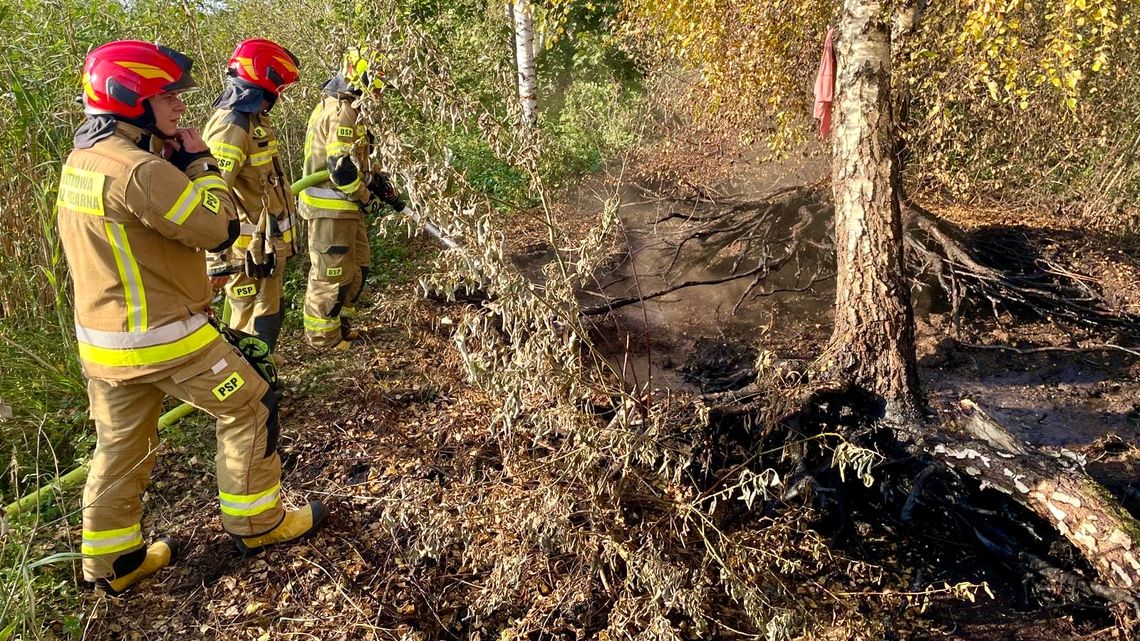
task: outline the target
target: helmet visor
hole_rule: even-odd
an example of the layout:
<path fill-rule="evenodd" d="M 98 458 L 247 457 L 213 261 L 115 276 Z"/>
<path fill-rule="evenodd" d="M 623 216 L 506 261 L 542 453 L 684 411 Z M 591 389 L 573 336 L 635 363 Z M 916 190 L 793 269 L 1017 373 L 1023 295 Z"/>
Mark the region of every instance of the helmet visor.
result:
<path fill-rule="evenodd" d="M 167 92 L 186 92 L 199 88 L 198 84 L 191 74 L 192 60 L 187 56 L 177 51 L 161 45 L 157 46 L 161 52 L 173 60 L 183 73 L 172 82 L 164 86 L 163 90 Z"/>

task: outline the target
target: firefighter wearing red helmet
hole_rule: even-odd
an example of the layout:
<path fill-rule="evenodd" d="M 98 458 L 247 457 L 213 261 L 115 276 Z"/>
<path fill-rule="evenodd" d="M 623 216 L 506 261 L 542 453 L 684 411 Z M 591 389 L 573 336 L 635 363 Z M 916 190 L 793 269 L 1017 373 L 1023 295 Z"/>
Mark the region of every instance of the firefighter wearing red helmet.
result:
<path fill-rule="evenodd" d="M 340 71 L 324 85 L 322 100 L 313 110 L 307 125 L 303 173 L 307 176 L 328 168 L 330 179 L 306 188 L 299 195 L 301 215 L 309 225 L 309 251 L 311 262 L 304 305 L 304 323 L 306 338 L 313 347 L 349 350 L 356 335 L 349 326 L 360 298 L 370 266 L 370 249 L 364 212 L 374 213 L 382 202 L 400 211 L 405 205 L 382 171 L 370 161 L 372 135 L 361 120 L 358 103 L 364 94 L 378 93 L 384 87 L 375 51 L 367 47 L 353 48 L 346 51 Z"/>
<path fill-rule="evenodd" d="M 155 462 L 158 417 L 166 394 L 187 401 L 217 417 L 217 478 L 223 525 L 243 550 L 293 539 L 317 530 L 328 511 L 318 502 L 287 512 L 281 504 L 280 463 L 275 447 L 277 414 L 275 396 L 256 371 L 219 333 L 206 316 L 212 294 L 202 250 L 222 251 L 236 239 L 239 229 L 232 198 L 206 145 L 195 130 L 178 127 L 185 106 L 179 94 L 195 87 L 189 58 L 172 49 L 140 41 L 116 41 L 91 51 L 84 64 L 82 97 L 87 118 L 75 134 L 74 148 L 64 164 L 57 199 L 59 233 L 73 281 L 76 333 L 97 439 L 83 496 L 83 577 L 116 594 L 171 563 L 178 547 L 167 537 L 145 544 L 141 497 Z"/>
<path fill-rule="evenodd" d="M 228 63 L 226 87 L 215 103 L 216 110 L 206 125 L 205 138 L 227 184 L 234 194 L 241 226 L 240 235 L 228 252 L 211 255 L 208 270 L 215 283 L 224 283 L 231 327 L 256 336 L 267 343 L 271 352 L 275 350 L 284 315 L 283 280 L 286 259 L 295 253 L 294 230 L 295 208 L 287 172 L 278 154 L 278 140 L 268 113 L 284 88 L 298 80 L 298 62 L 295 56 L 275 42 L 264 39 L 249 39 L 238 44 Z"/>

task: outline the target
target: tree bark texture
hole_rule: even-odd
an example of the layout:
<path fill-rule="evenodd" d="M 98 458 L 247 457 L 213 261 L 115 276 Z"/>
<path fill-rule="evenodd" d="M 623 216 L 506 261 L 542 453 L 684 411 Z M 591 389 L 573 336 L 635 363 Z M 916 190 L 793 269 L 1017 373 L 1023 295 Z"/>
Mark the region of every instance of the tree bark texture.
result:
<path fill-rule="evenodd" d="M 970 401 L 963 401 L 964 416 L 960 428 L 974 438 L 968 441 L 928 443 L 936 458 L 978 480 L 985 486 L 1000 490 L 1054 526 L 1058 532 L 1074 545 L 1095 569 L 1102 584 L 1134 595 L 1140 594 L 1140 525 L 1104 487 L 1089 477 L 1077 455 L 1063 451 L 1050 452 L 1024 449 L 1017 443 L 1017 439 Z"/>
<path fill-rule="evenodd" d="M 534 34 L 530 0 L 513 0 L 513 11 L 512 9 L 519 96 L 523 119 L 523 128 L 532 129 L 537 125 L 537 84 L 534 57 Z"/>
<path fill-rule="evenodd" d="M 836 215 L 837 289 L 834 329 L 823 365 L 826 376 L 849 381 L 885 399 L 885 418 L 895 422 L 909 422 L 917 417 L 920 402 L 914 340 L 914 320 L 904 262 L 902 227 L 893 166 L 893 124 L 891 118 L 890 36 L 878 0 L 846 0 L 841 20 L 837 52 L 837 94 L 833 148 L 832 175 Z"/>

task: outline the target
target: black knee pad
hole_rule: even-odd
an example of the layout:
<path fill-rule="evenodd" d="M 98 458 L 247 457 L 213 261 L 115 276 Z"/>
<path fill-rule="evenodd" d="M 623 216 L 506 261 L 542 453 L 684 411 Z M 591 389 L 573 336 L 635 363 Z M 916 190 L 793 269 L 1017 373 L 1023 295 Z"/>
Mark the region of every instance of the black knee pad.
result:
<path fill-rule="evenodd" d="M 253 324 L 254 333 L 260 338 L 267 343 L 271 352 L 276 351 L 276 344 L 283 323 L 284 313 L 284 300 L 282 299 L 279 310 L 276 314 L 265 316 L 259 316 L 254 319 Z"/>
<path fill-rule="evenodd" d="M 368 266 L 360 266 L 361 280 L 360 286 L 357 292 L 351 302 L 355 305 L 360 299 L 365 289 L 370 269 Z"/>
<path fill-rule="evenodd" d="M 263 396 L 260 401 L 267 409 L 269 413 L 266 423 L 267 431 L 267 438 L 266 449 L 263 457 L 270 457 L 276 450 L 280 430 L 279 425 L 279 408 L 282 395 L 273 389 L 269 389 Z"/>

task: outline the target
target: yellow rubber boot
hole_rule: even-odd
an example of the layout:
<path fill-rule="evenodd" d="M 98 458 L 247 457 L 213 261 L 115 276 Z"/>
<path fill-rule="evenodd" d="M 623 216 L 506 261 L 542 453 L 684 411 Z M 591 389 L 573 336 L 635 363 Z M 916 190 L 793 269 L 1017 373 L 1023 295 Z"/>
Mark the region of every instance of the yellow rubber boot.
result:
<path fill-rule="evenodd" d="M 114 579 L 100 579 L 96 584 L 112 596 L 118 596 L 134 584 L 152 575 L 176 561 L 178 550 L 178 544 L 172 539 L 164 537 L 157 540 L 150 544 L 146 550 L 145 556 L 138 567 Z"/>
<path fill-rule="evenodd" d="M 288 511 L 281 522 L 275 528 L 264 534 L 252 537 L 234 537 L 235 542 L 240 551 L 244 554 L 256 553 L 268 546 L 297 540 L 315 534 L 323 525 L 328 515 L 328 508 L 321 501 L 311 501 L 308 505 L 299 509 Z"/>

